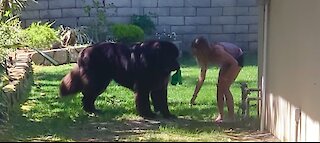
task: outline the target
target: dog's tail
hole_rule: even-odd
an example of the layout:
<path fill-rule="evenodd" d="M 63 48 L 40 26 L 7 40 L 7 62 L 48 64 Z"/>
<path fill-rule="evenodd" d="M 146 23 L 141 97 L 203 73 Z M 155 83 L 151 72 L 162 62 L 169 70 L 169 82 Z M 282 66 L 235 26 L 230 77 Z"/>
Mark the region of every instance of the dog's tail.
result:
<path fill-rule="evenodd" d="M 76 65 L 62 80 L 60 86 L 60 96 L 65 97 L 63 96 L 73 95 L 81 91 L 82 89 L 82 83 L 80 75 L 80 71 L 78 65 Z"/>

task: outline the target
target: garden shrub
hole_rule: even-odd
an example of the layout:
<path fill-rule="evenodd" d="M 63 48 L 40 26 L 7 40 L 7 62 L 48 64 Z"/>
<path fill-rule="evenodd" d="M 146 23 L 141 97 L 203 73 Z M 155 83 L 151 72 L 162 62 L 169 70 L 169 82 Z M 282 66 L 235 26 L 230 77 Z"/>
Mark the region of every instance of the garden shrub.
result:
<path fill-rule="evenodd" d="M 132 23 L 133 25 L 137 25 L 138 26 L 144 30 L 145 34 L 152 35 L 155 29 L 155 25 L 153 21 L 151 20 L 150 16 L 146 15 L 133 15 L 131 18 Z"/>
<path fill-rule="evenodd" d="M 0 21 L 5 21 L 10 18 L 15 16 L 19 14 L 18 13 L 28 5 L 28 2 L 26 1 L 37 3 L 36 0 L 0 0 Z"/>
<path fill-rule="evenodd" d="M 6 57 L 7 56 L 9 51 L 19 47 L 23 46 L 23 37 L 20 18 L 19 20 L 18 15 L 18 14 L 27 4 L 27 0 L 0 0 L 0 86 L 1 90 L 3 86 L 7 84 L 9 80 L 8 79 L 5 70 L 6 72 L 6 63 L 4 62 Z M 8 120 L 8 116 L 7 109 L 6 111 L 8 105 L 4 98 L 3 92 L 1 91 L 0 92 L 0 135 L 3 130 L 4 129 L 2 125 Z M 36 1 L 34 0 L 30 0 L 34 2 Z"/>
<path fill-rule="evenodd" d="M 112 8 L 116 6 L 113 3 L 105 1 L 102 2 L 98 0 L 91 0 L 91 2 L 87 0 L 82 0 L 83 4 L 88 3 L 88 4 L 84 6 L 84 12 L 88 15 L 89 15 L 93 12 L 94 13 L 96 13 L 96 17 L 90 21 L 90 23 L 86 29 L 86 33 L 90 38 L 93 43 L 97 43 L 99 42 L 106 41 L 110 35 L 108 35 L 108 31 L 107 26 L 108 28 L 109 23 L 107 19 L 106 13 L 108 8 Z"/>
<path fill-rule="evenodd" d="M 111 31 L 116 41 L 122 42 L 126 44 L 130 44 L 135 42 L 139 42 L 144 40 L 144 31 L 139 27 L 135 25 L 129 24 L 115 24 L 111 26 Z"/>
<path fill-rule="evenodd" d="M 12 52 L 17 48 L 22 46 L 23 44 L 23 37 L 22 32 L 23 30 L 20 25 L 21 23 L 18 17 L 12 17 L 4 21 L 0 21 L 0 80 L 1 78 L 0 87 L 1 87 L 3 83 L 2 77 L 5 76 L 5 71 L 6 65 L 5 60 L 7 57 L 8 53 Z"/>
<path fill-rule="evenodd" d="M 79 45 L 92 44 L 93 42 L 93 41 L 90 36 L 86 33 L 87 27 L 85 26 L 73 27 L 63 26 L 65 25 L 60 25 L 58 29 L 60 39 L 63 46 L 67 46 L 69 45 L 73 46 L 77 44 Z"/>
<path fill-rule="evenodd" d="M 15 48 L 21 46 L 23 41 L 23 37 L 22 32 L 21 23 L 18 17 L 13 17 L 9 19 L 3 22 L 4 21 L 0 21 L 0 46 L 1 50 L 5 50 L 2 48 Z"/>
<path fill-rule="evenodd" d="M 52 44 L 58 41 L 59 41 L 58 32 L 58 31 L 51 27 L 53 23 L 49 24 L 48 22 L 42 24 L 41 22 L 33 22 L 28 28 L 24 30 L 25 42 L 26 45 L 33 48 L 43 49 L 47 49 L 51 47 Z"/>
<path fill-rule="evenodd" d="M 0 22 L 0 128 L 3 128 L 4 123 L 8 120 L 7 106 L 8 106 L 7 102 L 4 97 L 2 90 L 2 87 L 8 84 L 9 83 L 9 79 L 6 72 L 6 65 L 7 63 L 5 62 L 9 52 L 13 51 L 17 48 L 22 46 L 23 41 L 23 37 L 22 33 L 23 29 L 21 27 L 21 22 L 17 16 L 9 17 L 11 16 L 3 16 L 1 13 Z"/>

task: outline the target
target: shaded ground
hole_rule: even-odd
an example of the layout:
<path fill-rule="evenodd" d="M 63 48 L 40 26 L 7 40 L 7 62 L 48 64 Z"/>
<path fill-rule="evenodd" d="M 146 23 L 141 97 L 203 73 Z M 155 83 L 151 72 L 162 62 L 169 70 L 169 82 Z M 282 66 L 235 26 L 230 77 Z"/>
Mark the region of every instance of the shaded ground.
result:
<path fill-rule="evenodd" d="M 227 124 L 227 123 L 218 125 L 212 122 L 189 120 L 191 119 L 185 119 L 182 117 L 178 117 L 178 119 L 171 120 L 163 119 L 153 120 L 141 119 L 143 118 L 135 119 L 127 119 L 119 121 L 115 120 L 113 121 L 101 122 L 97 122 L 93 120 L 82 124 L 83 126 L 79 127 L 79 124 L 75 124 L 75 126 L 70 126 L 70 133 L 67 133 L 65 137 L 70 138 L 74 141 L 85 142 L 115 142 L 119 141 L 123 142 L 132 141 L 160 141 L 158 140 L 167 141 L 190 141 L 192 142 L 203 141 L 203 136 L 201 136 L 201 132 L 206 132 L 213 129 L 216 130 L 223 130 L 223 134 L 222 132 L 221 137 L 223 139 L 229 138 L 221 141 L 244 142 L 279 142 L 279 140 L 271 134 L 267 132 L 261 132 L 255 129 L 250 129 L 250 126 L 255 126 L 247 122 L 242 122 L 232 123 Z M 189 131 L 195 131 L 199 132 L 199 136 L 192 137 L 180 136 L 179 134 L 169 133 L 161 133 L 160 127 L 166 126 L 167 127 L 174 126 L 182 130 Z M 54 135 L 48 135 L 44 137 L 34 138 L 30 138 L 30 141 L 58 141 Z M 213 140 L 219 140 L 216 136 Z"/>

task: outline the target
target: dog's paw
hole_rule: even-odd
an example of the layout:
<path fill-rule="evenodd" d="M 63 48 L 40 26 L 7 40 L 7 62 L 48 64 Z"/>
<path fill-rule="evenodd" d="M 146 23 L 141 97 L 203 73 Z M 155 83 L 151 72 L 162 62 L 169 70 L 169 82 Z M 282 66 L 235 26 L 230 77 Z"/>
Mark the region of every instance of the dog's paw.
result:
<path fill-rule="evenodd" d="M 152 119 L 156 118 L 156 114 L 151 112 L 146 114 L 141 114 L 140 116 L 145 119 Z"/>
<path fill-rule="evenodd" d="M 164 113 L 163 118 L 168 119 L 177 119 L 177 116 L 174 115 L 169 113 L 170 114 L 165 114 Z"/>
<path fill-rule="evenodd" d="M 92 108 L 88 109 L 84 108 L 84 111 L 88 113 L 89 114 L 102 114 L 103 112 L 103 111 L 98 109 Z"/>

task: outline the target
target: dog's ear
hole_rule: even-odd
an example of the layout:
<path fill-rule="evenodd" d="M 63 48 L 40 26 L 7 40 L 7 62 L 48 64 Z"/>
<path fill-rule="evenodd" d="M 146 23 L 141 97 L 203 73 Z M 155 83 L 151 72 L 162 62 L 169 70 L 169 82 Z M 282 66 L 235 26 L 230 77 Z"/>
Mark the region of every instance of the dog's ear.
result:
<path fill-rule="evenodd" d="M 153 44 L 153 48 L 154 48 L 156 53 L 155 54 L 157 65 L 163 69 L 164 69 L 169 72 L 169 71 L 173 71 L 179 69 L 180 67 L 180 65 L 177 58 L 178 58 L 179 54 L 178 48 L 171 42 L 167 41 L 158 41 Z"/>
<path fill-rule="evenodd" d="M 156 57 L 156 52 L 155 52 L 157 48 L 153 47 L 153 43 L 150 41 L 143 41 L 145 42 L 138 43 L 134 45 L 132 45 L 132 50 L 136 52 L 134 53 L 137 54 L 137 57 L 141 63 L 144 67 L 148 67 L 149 68 L 157 64 L 155 62 L 156 60 L 155 55 Z"/>
<path fill-rule="evenodd" d="M 158 57 L 162 55 L 161 54 L 160 51 L 161 53 L 160 49 L 161 51 L 160 47 L 161 49 L 160 45 L 161 46 L 159 42 L 155 42 L 152 44 L 153 52 L 154 52 L 153 55 L 154 56 L 156 57 L 154 58 L 158 60 L 162 58 Z"/>
<path fill-rule="evenodd" d="M 143 48 L 143 57 L 141 57 L 141 59 L 147 66 L 147 67 L 155 69 L 159 69 L 163 70 L 167 72 L 176 70 L 180 68 L 180 65 L 177 60 L 178 55 L 178 51 L 176 47 L 173 43 L 167 41 L 163 41 L 153 40 L 151 41 L 147 41 L 142 44 L 141 43 L 141 48 Z"/>
<path fill-rule="evenodd" d="M 152 47 L 156 50 L 160 49 L 160 43 L 158 42 L 154 42 L 152 45 Z"/>
<path fill-rule="evenodd" d="M 142 42 L 141 47 L 145 49 L 144 52 L 144 53 L 146 57 L 146 58 L 150 58 L 151 61 L 157 59 L 159 59 L 160 50 L 160 46 L 161 46 L 159 42 L 157 41 L 148 41 L 143 43 Z"/>

